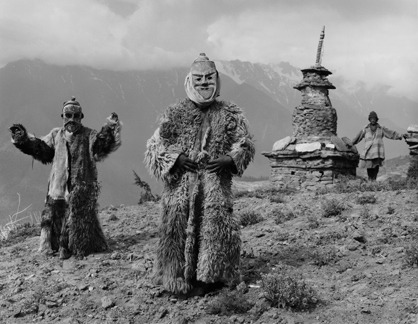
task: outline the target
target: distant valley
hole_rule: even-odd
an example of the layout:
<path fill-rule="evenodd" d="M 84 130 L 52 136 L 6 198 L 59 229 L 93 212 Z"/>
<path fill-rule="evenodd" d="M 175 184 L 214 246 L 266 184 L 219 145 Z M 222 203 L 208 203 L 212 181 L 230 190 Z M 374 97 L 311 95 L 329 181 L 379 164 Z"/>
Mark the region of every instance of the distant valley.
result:
<path fill-rule="evenodd" d="M 36 60 L 15 62 L 0 69 L 1 118 L 0 123 L 0 224 L 17 209 L 17 192 L 21 197 L 21 208 L 31 205 L 30 211 L 40 210 L 43 206 L 50 167 L 37 162 L 17 151 L 11 143 L 8 128 L 12 123 L 22 123 L 28 131 L 40 137 L 47 134 L 52 128 L 62 125 L 60 117 L 62 102 L 74 95 L 81 103 L 85 116 L 84 125 L 98 130 L 112 111 L 117 112 L 124 124 L 122 147 L 99 166 L 99 176 L 102 186 L 100 205 L 137 204 L 138 190 L 134 184 L 133 170 L 158 193 L 162 185 L 150 177 L 143 164 L 146 142 L 157 126 L 157 119 L 167 106 L 186 96 L 182 85 L 188 69 L 184 68 L 156 71 L 130 71 L 120 72 L 94 69 L 80 66 L 54 66 Z M 266 65 L 237 61 L 215 62 L 221 74 L 222 86 L 220 99 L 231 101 L 242 107 L 248 119 L 256 141 L 256 159 L 244 175 L 252 177 L 269 177 L 269 162 L 260 152 L 271 150 L 274 142 L 292 133 L 292 113 L 294 108 L 300 104 L 301 94 L 292 87 L 302 79 L 301 70 L 286 63 Z M 342 75 L 333 75 L 328 78 L 338 89 L 330 91 L 330 98 L 338 116 L 338 135 L 352 138 L 367 122 L 367 115 L 370 110 L 376 110 L 382 124 L 397 131 L 405 131 L 408 126 L 418 121 L 417 103 L 404 98 L 391 97 L 386 87 L 369 89 L 360 83 L 348 86 Z M 409 154 L 406 143 L 398 141 L 386 141 L 387 157 L 392 158 Z"/>

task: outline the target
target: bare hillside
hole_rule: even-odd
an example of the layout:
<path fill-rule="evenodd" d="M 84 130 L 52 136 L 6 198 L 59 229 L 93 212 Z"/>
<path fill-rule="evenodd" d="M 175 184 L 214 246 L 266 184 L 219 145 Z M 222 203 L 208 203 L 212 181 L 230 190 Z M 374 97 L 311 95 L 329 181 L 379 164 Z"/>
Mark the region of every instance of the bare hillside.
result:
<path fill-rule="evenodd" d="M 206 295 L 186 298 L 172 295 L 153 285 L 150 279 L 158 233 L 159 204 L 150 202 L 140 205 L 106 207 L 99 213 L 112 250 L 106 253 L 91 255 L 81 260 L 71 258 L 62 262 L 57 256 L 43 256 L 36 254 L 39 229 L 23 228 L 0 243 L 0 323 L 11 323 L 241 323 L 351 323 L 416 323 L 418 319 L 418 251 L 417 236 L 418 210 L 417 191 L 391 181 L 371 185 L 357 180 L 341 186 L 332 192 L 312 193 L 295 193 L 274 190 L 261 186 L 250 192 L 241 190 L 236 193 L 235 212 L 242 222 L 241 284 L 232 288 L 224 288 Z"/>

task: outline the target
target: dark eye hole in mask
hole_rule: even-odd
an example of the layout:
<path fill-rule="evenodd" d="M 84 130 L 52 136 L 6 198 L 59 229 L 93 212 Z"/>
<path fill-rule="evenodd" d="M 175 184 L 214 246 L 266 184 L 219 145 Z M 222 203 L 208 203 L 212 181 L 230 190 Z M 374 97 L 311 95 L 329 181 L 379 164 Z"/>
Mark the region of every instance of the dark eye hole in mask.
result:
<path fill-rule="evenodd" d="M 65 117 L 68 118 L 73 118 L 78 119 L 82 116 L 81 115 L 80 113 L 75 113 L 73 114 L 69 113 L 65 113 Z"/>

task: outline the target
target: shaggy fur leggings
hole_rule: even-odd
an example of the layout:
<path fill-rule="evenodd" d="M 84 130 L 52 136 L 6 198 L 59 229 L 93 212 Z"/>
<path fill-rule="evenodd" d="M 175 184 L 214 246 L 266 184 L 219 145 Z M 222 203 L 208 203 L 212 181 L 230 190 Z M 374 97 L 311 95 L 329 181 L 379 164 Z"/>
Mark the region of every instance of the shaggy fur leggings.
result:
<path fill-rule="evenodd" d="M 58 251 L 63 242 L 62 232 L 65 221 L 66 212 L 68 205 L 65 200 L 61 199 L 59 200 L 55 200 L 48 197 L 45 207 L 42 213 L 41 228 L 46 228 L 50 229 L 51 235 L 51 247 L 53 251 Z"/>

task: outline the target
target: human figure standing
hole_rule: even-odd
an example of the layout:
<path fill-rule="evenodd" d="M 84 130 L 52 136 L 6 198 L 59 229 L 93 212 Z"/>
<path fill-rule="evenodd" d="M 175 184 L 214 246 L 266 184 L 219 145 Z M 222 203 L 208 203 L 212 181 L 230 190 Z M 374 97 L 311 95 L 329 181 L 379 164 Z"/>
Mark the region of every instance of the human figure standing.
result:
<path fill-rule="evenodd" d="M 384 137 L 394 140 L 401 140 L 409 136 L 406 134 L 401 134 L 395 131 L 390 130 L 378 123 L 378 117 L 375 111 L 371 111 L 368 118 L 369 124 L 362 129 L 355 137 L 352 141 L 354 145 L 358 144 L 362 139 L 365 139 L 365 146 L 360 158 L 360 167 L 367 169 L 367 172 L 369 181 L 375 181 L 380 168 L 383 164 L 385 157 L 385 151 L 383 141 Z"/>
<path fill-rule="evenodd" d="M 203 52 L 193 63 L 185 81 L 185 90 L 188 98 L 168 107 L 161 118 L 159 127 L 148 141 L 145 162 L 151 173 L 165 183 L 161 199 L 161 217 L 160 234 L 155 265 L 155 281 L 169 291 L 178 294 L 186 294 L 192 291 L 206 291 L 237 280 L 241 244 L 239 223 L 233 213 L 233 203 L 231 186 L 233 175 L 241 176 L 255 154 L 254 143 L 248 129 L 247 121 L 239 107 L 229 102 L 217 100 L 220 90 L 220 79 L 215 65 Z"/>
<path fill-rule="evenodd" d="M 71 100 L 64 102 L 61 115 L 63 122 L 63 126 L 54 128 L 44 137 L 38 138 L 27 132 L 24 126 L 20 124 L 14 124 L 10 129 L 13 144 L 22 152 L 45 164 L 52 164 L 49 180 L 45 208 L 42 213 L 39 252 L 48 254 L 58 250 L 61 259 L 66 259 L 73 255 L 77 257 L 82 257 L 91 253 L 105 251 L 108 247 L 98 217 L 98 206 L 97 202 L 99 193 L 96 162 L 104 160 L 111 153 L 121 146 L 121 123 L 116 113 L 112 113 L 107 119 L 105 124 L 99 132 L 83 126 L 82 121 L 84 114 L 78 101 L 73 96 Z"/>

